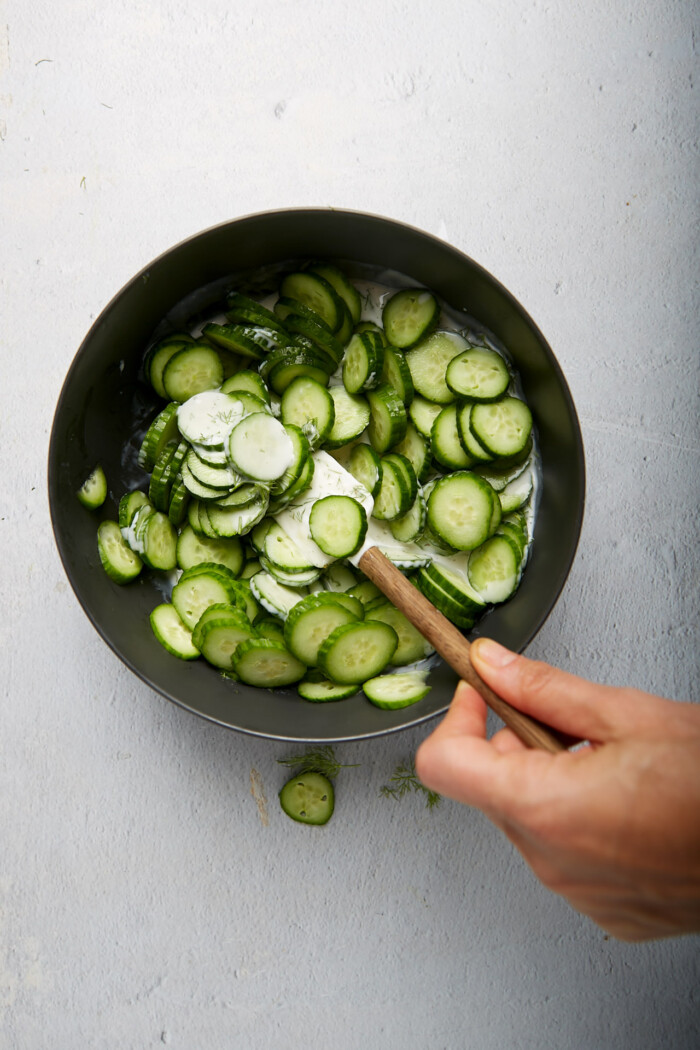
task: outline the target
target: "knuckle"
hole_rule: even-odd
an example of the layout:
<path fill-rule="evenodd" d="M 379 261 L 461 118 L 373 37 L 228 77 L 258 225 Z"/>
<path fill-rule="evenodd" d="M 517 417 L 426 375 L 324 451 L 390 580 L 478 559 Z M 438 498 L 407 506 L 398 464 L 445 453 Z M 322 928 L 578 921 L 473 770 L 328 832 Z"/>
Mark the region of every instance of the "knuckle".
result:
<path fill-rule="evenodd" d="M 535 699 L 550 697 L 556 688 L 557 670 L 542 661 L 533 661 L 525 659 L 522 664 L 520 670 L 520 683 L 521 691 L 524 697 Z"/>

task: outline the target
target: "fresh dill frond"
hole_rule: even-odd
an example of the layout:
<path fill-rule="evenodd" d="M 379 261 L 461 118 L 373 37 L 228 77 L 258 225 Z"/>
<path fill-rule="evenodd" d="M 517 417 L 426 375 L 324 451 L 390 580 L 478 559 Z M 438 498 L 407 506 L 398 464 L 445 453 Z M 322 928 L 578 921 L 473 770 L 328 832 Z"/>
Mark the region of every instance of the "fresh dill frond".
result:
<path fill-rule="evenodd" d="M 410 759 L 396 767 L 389 783 L 380 789 L 380 794 L 385 797 L 390 797 L 398 800 L 410 793 L 424 793 L 427 808 L 432 809 L 437 807 L 442 800 L 442 795 L 427 788 L 417 777 L 414 760 Z"/>
<path fill-rule="evenodd" d="M 335 779 L 342 768 L 350 768 L 360 764 L 341 764 L 336 758 L 333 747 L 329 745 L 323 745 L 315 748 L 310 748 L 304 753 L 277 760 L 279 764 L 292 768 L 296 768 L 299 774 L 315 772 L 324 775 L 330 780 Z"/>

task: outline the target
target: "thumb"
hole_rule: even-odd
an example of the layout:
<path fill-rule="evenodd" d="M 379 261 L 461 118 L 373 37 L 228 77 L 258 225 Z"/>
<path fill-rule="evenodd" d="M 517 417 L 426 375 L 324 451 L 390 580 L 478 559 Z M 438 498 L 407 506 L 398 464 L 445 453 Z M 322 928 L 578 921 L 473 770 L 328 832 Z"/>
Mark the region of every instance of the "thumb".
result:
<path fill-rule="evenodd" d="M 496 693 L 520 710 L 565 733 L 599 742 L 614 739 L 629 733 L 629 728 L 639 714 L 639 703 L 632 691 L 593 683 L 555 668 L 543 662 L 531 660 L 514 653 L 488 638 L 479 638 L 472 643 L 470 654 L 475 670 Z"/>

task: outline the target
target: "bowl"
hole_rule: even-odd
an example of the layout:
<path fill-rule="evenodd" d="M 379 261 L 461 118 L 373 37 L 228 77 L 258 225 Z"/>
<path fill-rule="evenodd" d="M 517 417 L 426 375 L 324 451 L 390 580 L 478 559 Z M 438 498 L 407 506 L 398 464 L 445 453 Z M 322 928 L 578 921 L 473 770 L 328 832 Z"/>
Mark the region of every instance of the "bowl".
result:
<path fill-rule="evenodd" d="M 553 352 L 527 312 L 499 282 L 468 256 L 433 236 L 388 218 L 345 210 L 314 208 L 272 211 L 243 217 L 209 228 L 172 247 L 132 278 L 98 316 L 73 360 L 58 401 L 50 441 L 48 468 L 49 502 L 54 535 L 68 579 L 87 616 L 109 647 L 144 683 L 179 706 L 222 726 L 271 739 L 327 742 L 368 738 L 418 725 L 445 711 L 453 694 L 457 675 L 442 663 L 431 672 L 432 691 L 416 705 L 393 711 L 377 709 L 360 694 L 337 703 L 311 704 L 299 698 L 294 687 L 274 691 L 254 688 L 226 679 L 204 661 L 183 662 L 168 654 L 153 637 L 148 615 L 166 596 L 162 577 L 145 572 L 129 586 L 117 586 L 102 570 L 97 550 L 96 529 L 99 518 L 115 517 L 120 494 L 146 479 L 135 464 L 140 434 L 162 404 L 139 376 L 144 349 L 156 336 L 212 312 L 230 285 L 247 286 L 253 292 L 270 288 L 281 273 L 312 257 L 337 262 L 353 275 L 430 287 L 450 308 L 474 316 L 506 346 L 517 369 L 537 427 L 542 469 L 542 482 L 531 555 L 520 586 L 512 599 L 486 613 L 472 634 L 486 634 L 521 652 L 541 628 L 561 592 L 575 554 L 583 517 L 585 473 L 581 434 L 571 395 Z M 98 461 L 104 466 L 110 487 L 106 504 L 96 513 L 84 509 L 75 492 Z"/>

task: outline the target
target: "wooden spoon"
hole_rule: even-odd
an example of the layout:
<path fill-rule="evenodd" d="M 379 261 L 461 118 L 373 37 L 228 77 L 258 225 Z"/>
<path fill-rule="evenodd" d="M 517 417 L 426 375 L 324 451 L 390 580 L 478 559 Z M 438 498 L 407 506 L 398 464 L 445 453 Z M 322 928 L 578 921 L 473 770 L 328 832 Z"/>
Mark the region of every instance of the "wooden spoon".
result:
<path fill-rule="evenodd" d="M 519 738 L 526 746 L 542 749 L 554 754 L 565 750 L 573 742 L 558 735 L 556 731 L 518 710 L 494 693 L 475 671 L 470 660 L 470 645 L 464 635 L 423 596 L 377 547 L 371 547 L 363 552 L 357 563 L 360 568 L 403 613 L 461 678 L 476 689 L 488 705 Z"/>

